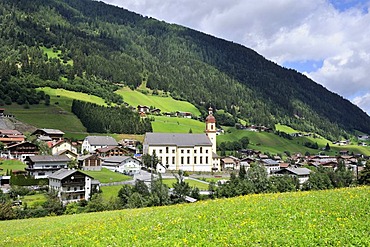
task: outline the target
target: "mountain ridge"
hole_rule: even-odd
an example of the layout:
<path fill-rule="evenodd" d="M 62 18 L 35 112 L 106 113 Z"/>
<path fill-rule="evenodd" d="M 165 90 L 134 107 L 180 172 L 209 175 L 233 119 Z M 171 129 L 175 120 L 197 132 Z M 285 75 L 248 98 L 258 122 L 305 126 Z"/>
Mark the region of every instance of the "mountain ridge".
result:
<path fill-rule="evenodd" d="M 174 24 L 169 24 L 100 2 L 85 0 L 38 0 L 30 2 L 23 0 L 12 1 L 6 0 L 0 6 L 2 16 L 0 22 L 3 26 L 0 49 L 7 52 L 0 56 L 5 62 L 0 63 L 3 72 L 8 65 L 14 69 L 0 73 L 2 80 L 18 84 L 22 88 L 30 88 L 45 86 L 57 87 L 94 94 L 103 97 L 107 102 L 122 103 L 122 97 L 113 93 L 119 88 L 115 83 L 122 83 L 134 89 L 144 81 L 149 88 L 169 92 L 174 98 L 185 100 L 194 104 L 205 114 L 209 105 L 230 112 L 236 119 L 244 119 L 250 123 L 267 125 L 273 127 L 275 123 L 285 124 L 304 131 L 316 132 L 332 140 L 344 137 L 357 130 L 366 133 L 370 133 L 370 117 L 359 108 L 347 100 L 316 83 L 302 74 L 291 69 L 284 68 L 270 61 L 251 49 L 238 44 Z M 52 47 L 61 51 L 61 61 L 44 57 L 41 46 Z M 73 65 L 63 62 L 73 60 Z M 16 96 L 10 98 L 15 101 Z"/>

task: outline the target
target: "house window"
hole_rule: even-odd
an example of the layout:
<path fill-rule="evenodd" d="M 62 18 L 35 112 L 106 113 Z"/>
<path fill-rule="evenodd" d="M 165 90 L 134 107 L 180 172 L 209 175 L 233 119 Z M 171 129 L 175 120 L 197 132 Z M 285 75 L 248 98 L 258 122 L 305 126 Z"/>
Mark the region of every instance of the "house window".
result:
<path fill-rule="evenodd" d="M 212 124 L 211 126 L 211 130 L 213 130 L 214 126 Z"/>
<path fill-rule="evenodd" d="M 173 149 L 172 151 L 173 155 L 175 153 L 175 149 Z"/>
<path fill-rule="evenodd" d="M 187 150 L 187 153 L 190 154 L 190 150 Z"/>
<path fill-rule="evenodd" d="M 187 157 L 187 164 L 190 164 L 190 157 Z"/>
<path fill-rule="evenodd" d="M 181 164 L 184 164 L 184 157 L 181 157 Z"/>
<path fill-rule="evenodd" d="M 208 154 L 208 149 L 206 149 L 206 153 Z"/>
<path fill-rule="evenodd" d="M 184 150 L 181 150 L 181 153 L 184 153 Z"/>
<path fill-rule="evenodd" d="M 194 154 L 198 153 L 197 152 L 196 148 L 195 150 L 194 148 Z"/>
<path fill-rule="evenodd" d="M 203 152 L 203 148 L 201 146 L 200 148 L 200 153 L 202 153 Z"/>
<path fill-rule="evenodd" d="M 197 157 L 194 157 L 194 164 L 198 163 L 197 162 Z"/>
<path fill-rule="evenodd" d="M 162 149 L 159 149 L 159 153 L 162 153 Z"/>
<path fill-rule="evenodd" d="M 208 157 L 206 157 L 206 164 L 208 164 Z"/>
<path fill-rule="evenodd" d="M 169 147 L 166 147 L 166 153 L 169 153 Z"/>
<path fill-rule="evenodd" d="M 169 162 L 169 157 L 166 157 L 166 164 L 170 163 Z"/>
<path fill-rule="evenodd" d="M 200 163 L 201 165 L 203 161 L 203 157 L 200 157 Z"/>
<path fill-rule="evenodd" d="M 175 157 L 172 157 L 172 164 L 175 164 Z"/>

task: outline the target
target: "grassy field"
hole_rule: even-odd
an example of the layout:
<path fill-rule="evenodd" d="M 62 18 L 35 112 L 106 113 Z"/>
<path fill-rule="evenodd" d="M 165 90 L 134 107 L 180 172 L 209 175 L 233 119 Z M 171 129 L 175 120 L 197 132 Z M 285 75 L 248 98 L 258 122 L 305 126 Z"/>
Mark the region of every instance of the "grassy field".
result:
<path fill-rule="evenodd" d="M 369 223 L 370 219 L 368 198 L 370 187 L 361 187 L 335 190 L 251 195 L 234 198 L 203 201 L 192 204 L 184 204 L 169 206 L 126 210 L 21 220 L 7 221 L 0 222 L 0 246 L 7 246 L 370 246 Z"/>
<path fill-rule="evenodd" d="M 190 129 L 191 129 L 193 133 L 204 133 L 205 127 L 205 123 L 192 119 L 184 118 L 172 117 L 160 116 L 156 116 L 154 122 L 152 122 L 153 131 L 155 132 L 168 133 L 188 133 Z"/>
<path fill-rule="evenodd" d="M 154 95 L 147 95 L 140 92 L 132 90 L 127 87 L 125 87 L 115 92 L 122 96 L 125 102 L 132 106 L 137 107 L 137 105 L 143 105 L 152 106 L 161 109 L 162 112 L 175 112 L 177 111 L 190 112 L 194 115 L 199 117 L 200 113 L 199 111 L 195 106 L 188 102 L 176 100 L 171 97 L 165 97 Z"/>
<path fill-rule="evenodd" d="M 9 171 L 12 170 L 12 171 L 19 170 L 25 170 L 26 165 L 22 162 L 18 160 L 0 160 L 0 168 L 3 170 L 0 170 L 0 175 L 5 175 L 7 170 Z"/>
<path fill-rule="evenodd" d="M 50 128 L 59 129 L 65 132 L 67 137 L 73 137 L 79 139 L 83 139 L 87 134 L 86 129 L 78 118 L 71 112 L 71 108 L 73 99 L 77 99 L 101 105 L 106 105 L 104 100 L 102 98 L 88 94 L 61 89 L 54 89 L 47 87 L 36 89 L 44 92 L 50 95 L 50 105 L 46 106 L 43 104 L 35 105 L 31 105 L 29 109 L 24 109 L 24 107 L 13 103 L 12 106 L 6 106 L 7 112 L 14 114 L 19 120 L 39 128 Z"/>
<path fill-rule="evenodd" d="M 46 194 L 44 194 L 40 193 L 42 194 L 29 195 L 25 196 L 22 198 L 21 198 L 23 205 L 26 203 L 28 207 L 36 207 L 47 201 Z"/>
<path fill-rule="evenodd" d="M 188 183 L 189 183 L 190 187 L 196 187 L 200 189 L 201 190 L 208 190 L 209 185 L 201 182 L 196 181 L 189 179 L 184 180 Z M 167 185 L 170 188 L 172 188 L 174 183 L 176 183 L 177 180 L 175 179 L 163 179 L 163 183 Z"/>
<path fill-rule="evenodd" d="M 123 181 L 131 180 L 132 178 L 132 177 L 124 175 L 124 174 L 113 172 L 108 169 L 104 168 L 103 167 L 101 171 L 82 171 L 86 174 L 98 180 L 102 183 L 120 182 Z"/>
<path fill-rule="evenodd" d="M 116 198 L 118 196 L 118 192 L 122 187 L 124 185 L 116 185 L 112 186 L 101 186 L 100 188 L 102 192 L 103 199 L 106 201 L 109 201 L 109 199 L 114 198 Z"/>

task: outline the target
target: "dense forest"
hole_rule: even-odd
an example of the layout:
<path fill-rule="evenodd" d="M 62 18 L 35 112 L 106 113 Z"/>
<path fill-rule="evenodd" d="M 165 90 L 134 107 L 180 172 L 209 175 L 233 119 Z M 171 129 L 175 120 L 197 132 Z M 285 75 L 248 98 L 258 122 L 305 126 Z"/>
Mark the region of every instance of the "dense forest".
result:
<path fill-rule="evenodd" d="M 123 104 L 122 98 L 113 92 L 124 84 L 134 89 L 144 82 L 149 88 L 169 92 L 173 98 L 189 101 L 204 111 L 211 104 L 217 109 L 222 109 L 231 114 L 236 119 L 243 119 L 252 124 L 273 127 L 275 123 L 285 124 L 303 131 L 315 132 L 333 140 L 356 130 L 370 134 L 370 119 L 367 114 L 347 100 L 333 93 L 296 71 L 284 68 L 267 60 L 252 50 L 240 45 L 210 36 L 194 30 L 144 17 L 129 11 L 100 2 L 88 0 L 3 0 L 0 4 L 0 77 L 1 83 L 16 85 L 35 94 L 31 89 L 40 86 L 60 87 L 71 90 L 80 91 L 103 97 L 108 103 Z M 5 93 L 0 94 L 0 102 L 11 99 L 14 103 L 18 99 Z M 58 57 L 48 56 L 49 49 L 59 52 Z"/>
<path fill-rule="evenodd" d="M 118 133 L 143 134 L 147 132 L 152 132 L 152 128 L 149 119 L 141 119 L 138 114 L 123 106 L 109 107 L 100 106 L 92 103 L 73 100 L 72 107 L 72 111 L 81 121 L 86 128 L 88 132 L 93 133 Z"/>

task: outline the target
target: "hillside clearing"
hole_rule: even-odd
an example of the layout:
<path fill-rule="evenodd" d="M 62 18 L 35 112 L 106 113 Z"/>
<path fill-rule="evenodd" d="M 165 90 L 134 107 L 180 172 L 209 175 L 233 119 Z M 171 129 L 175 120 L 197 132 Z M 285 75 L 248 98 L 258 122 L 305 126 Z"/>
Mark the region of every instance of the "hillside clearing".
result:
<path fill-rule="evenodd" d="M 156 116 L 155 117 L 155 121 L 152 122 L 152 124 L 153 132 L 170 133 L 189 133 L 190 129 L 193 133 L 204 133 L 205 127 L 205 123 L 201 122 L 197 120 L 185 118 L 176 117 Z"/>
<path fill-rule="evenodd" d="M 154 95 L 147 95 L 135 90 L 135 91 L 127 87 L 121 89 L 116 91 L 116 93 L 122 96 L 125 102 L 134 107 L 136 107 L 139 105 L 153 106 L 153 107 L 161 109 L 162 112 L 174 112 L 178 111 L 189 112 L 196 116 L 200 116 L 200 112 L 195 106 L 188 102 L 184 101 L 176 100 L 169 96 L 165 97 Z"/>

